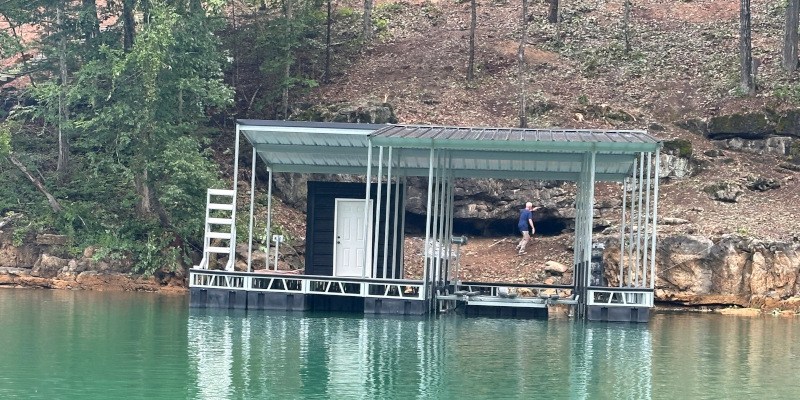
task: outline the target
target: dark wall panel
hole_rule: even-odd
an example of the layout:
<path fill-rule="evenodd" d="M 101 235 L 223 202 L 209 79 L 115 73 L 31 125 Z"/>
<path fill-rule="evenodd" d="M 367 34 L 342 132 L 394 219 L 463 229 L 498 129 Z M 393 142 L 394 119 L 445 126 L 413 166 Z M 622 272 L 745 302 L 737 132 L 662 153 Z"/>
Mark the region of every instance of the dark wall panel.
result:
<path fill-rule="evenodd" d="M 308 181 L 306 245 L 306 274 L 333 276 L 333 257 L 335 198 L 363 199 L 365 195 L 365 183 L 322 182 Z M 387 184 L 382 184 L 382 204 L 380 215 L 375 216 L 376 208 L 377 184 L 372 184 L 370 197 L 373 201 L 373 218 L 377 217 L 380 221 L 379 230 L 379 239 L 374 249 L 378 251 L 378 276 L 383 277 L 384 227 L 387 222 L 385 217 L 385 204 L 387 192 Z M 394 209 L 394 191 L 396 185 L 392 185 L 392 200 L 390 204 L 389 229 L 389 253 L 388 262 L 391 269 L 392 253 L 399 257 L 401 242 L 396 250 L 393 245 Z M 398 260 L 398 265 L 395 278 L 400 278 L 399 273 L 401 269 L 402 260 Z M 404 204 L 401 198 L 398 218 L 404 211 Z"/>

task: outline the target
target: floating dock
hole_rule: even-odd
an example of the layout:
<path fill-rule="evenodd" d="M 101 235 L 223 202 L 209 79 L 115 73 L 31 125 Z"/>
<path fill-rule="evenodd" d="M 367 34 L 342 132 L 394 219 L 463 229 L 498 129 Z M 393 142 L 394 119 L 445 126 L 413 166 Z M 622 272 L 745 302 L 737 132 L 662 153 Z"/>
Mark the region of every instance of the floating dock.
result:
<path fill-rule="evenodd" d="M 567 306 L 575 317 L 599 321 L 648 322 L 653 300 L 657 222 L 659 153 L 662 143 L 644 131 L 442 127 L 436 126 L 384 125 L 238 120 L 236 127 L 234 190 L 208 189 L 203 260 L 189 272 L 191 306 L 256 310 L 315 311 L 351 311 L 369 314 L 421 315 L 463 309 L 466 315 L 544 317 L 552 306 Z M 456 180 L 480 178 L 576 181 L 573 281 L 570 285 L 537 285 L 494 282 L 462 282 L 458 276 L 458 252 L 467 239 L 453 235 Z M 274 270 L 252 271 L 256 160 L 265 162 L 269 175 L 267 193 L 267 235 L 275 244 L 275 265 L 284 237 L 271 232 L 271 206 L 273 173 L 360 174 L 362 182 L 308 182 L 305 275 L 281 274 Z M 618 270 L 614 270 L 618 286 L 608 287 L 601 249 L 592 246 L 595 181 L 619 182 L 621 187 L 622 215 L 620 226 Z M 408 177 L 427 177 L 423 276 L 418 280 L 405 279 L 405 223 Z M 249 239 L 247 271 L 235 271 L 235 260 L 239 144 L 241 135 L 252 144 Z M 210 265 L 219 256 L 224 265 Z"/>

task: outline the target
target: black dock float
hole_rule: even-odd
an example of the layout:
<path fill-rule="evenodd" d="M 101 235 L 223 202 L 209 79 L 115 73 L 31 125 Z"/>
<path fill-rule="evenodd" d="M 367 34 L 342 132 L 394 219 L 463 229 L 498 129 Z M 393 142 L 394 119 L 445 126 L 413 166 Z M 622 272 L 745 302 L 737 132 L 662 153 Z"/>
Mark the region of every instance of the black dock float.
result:
<path fill-rule="evenodd" d="M 591 321 L 614 322 L 636 322 L 647 323 L 649 320 L 650 309 L 646 307 L 634 307 L 614 306 L 610 307 L 604 306 L 588 306 L 587 320 Z"/>
<path fill-rule="evenodd" d="M 196 288 L 190 288 L 190 307 L 203 308 L 232 309 L 247 309 L 247 292 L 243 290 L 222 289 L 212 288 Z"/>
<path fill-rule="evenodd" d="M 378 298 L 370 297 L 364 299 L 364 306 L 363 310 L 365 314 L 382 314 L 405 315 L 423 315 L 427 313 L 426 303 L 422 301 L 400 299 Z"/>
<path fill-rule="evenodd" d="M 465 316 L 470 317 L 488 317 L 511 318 L 540 319 L 547 319 L 549 315 L 548 312 L 548 308 L 544 307 L 540 308 L 522 307 L 490 306 L 480 305 L 482 306 L 468 305 L 465 308 Z"/>

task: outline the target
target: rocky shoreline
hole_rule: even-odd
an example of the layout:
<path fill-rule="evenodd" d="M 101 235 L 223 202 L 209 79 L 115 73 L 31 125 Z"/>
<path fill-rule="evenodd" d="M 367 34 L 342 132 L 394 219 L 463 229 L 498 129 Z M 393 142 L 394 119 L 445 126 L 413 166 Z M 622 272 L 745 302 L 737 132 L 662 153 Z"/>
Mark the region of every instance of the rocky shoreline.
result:
<path fill-rule="evenodd" d="M 154 277 L 146 278 L 137 275 L 118 273 L 106 273 L 95 271 L 86 271 L 79 273 L 60 274 L 54 277 L 47 277 L 33 276 L 30 269 L 5 267 L 0 269 L 0 288 L 33 288 L 71 290 L 118 291 L 130 291 L 153 292 L 165 294 L 188 294 L 188 289 L 183 281 L 171 281 L 165 284 Z"/>

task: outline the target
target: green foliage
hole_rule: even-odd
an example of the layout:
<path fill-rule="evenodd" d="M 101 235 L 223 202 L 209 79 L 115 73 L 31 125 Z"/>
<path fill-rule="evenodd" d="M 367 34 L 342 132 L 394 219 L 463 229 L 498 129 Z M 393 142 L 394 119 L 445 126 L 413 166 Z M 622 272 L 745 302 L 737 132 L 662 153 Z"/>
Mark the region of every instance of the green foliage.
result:
<path fill-rule="evenodd" d="M 683 139 L 675 139 L 673 140 L 665 141 L 664 146 L 665 150 L 670 150 L 676 153 L 680 157 L 686 158 L 691 157 L 692 153 L 692 145 L 691 141 Z"/>
<path fill-rule="evenodd" d="M 42 80 L 29 90 L 35 104 L 15 110 L 15 120 L 0 124 L 0 155 L 5 155 L 13 145 L 16 155 L 62 204 L 64 211 L 54 216 L 45 199 L 13 166 L 0 162 L 0 213 L 25 212 L 25 221 L 17 221 L 16 243 L 31 233 L 54 231 L 68 235 L 72 242 L 71 253 L 80 254 L 86 246 L 96 246 L 95 258 L 130 259 L 134 272 L 148 275 L 163 267 L 174 269 L 189 263 L 187 252 L 201 248 L 205 188 L 220 186 L 208 138 L 219 133 L 206 127 L 208 115 L 231 104 L 233 92 L 223 81 L 223 56 L 217 36 L 213 34 L 224 20 L 212 16 L 225 4 L 219 0 L 205 4 L 206 10 L 191 12 L 168 6 L 158 1 L 150 3 L 149 19 L 137 26 L 134 46 L 124 52 L 118 36 L 112 32 L 100 42 L 92 57 L 82 56 L 86 45 L 78 41 L 68 41 L 70 85 L 63 88 L 56 79 Z M 54 173 L 56 141 L 53 133 L 60 121 L 61 126 L 72 139 L 70 181 L 58 181 Z M 58 118 L 59 95 L 62 91 L 70 112 L 70 122 Z M 47 34 L 43 42 L 55 43 L 57 35 Z M 69 18 L 78 16 L 76 10 L 66 10 Z M 150 209 L 142 206 L 145 199 L 150 199 Z"/>
<path fill-rule="evenodd" d="M 11 133 L 9 128 L 5 122 L 0 125 L 0 157 L 3 157 L 10 153 L 11 149 Z"/>

